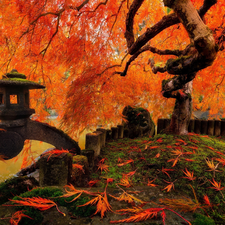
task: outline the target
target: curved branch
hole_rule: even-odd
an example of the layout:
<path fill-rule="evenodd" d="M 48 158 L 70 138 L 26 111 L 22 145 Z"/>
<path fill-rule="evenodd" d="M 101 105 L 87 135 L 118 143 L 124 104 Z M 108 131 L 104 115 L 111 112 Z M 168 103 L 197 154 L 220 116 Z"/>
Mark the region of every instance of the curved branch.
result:
<path fill-rule="evenodd" d="M 176 14 L 175 13 L 165 16 L 157 23 L 150 28 L 147 28 L 146 32 L 139 36 L 135 42 L 134 42 L 134 37 L 133 40 L 133 41 L 131 41 L 133 36 L 133 23 L 134 15 L 130 12 L 132 10 L 130 9 L 127 15 L 126 26 L 126 30 L 125 37 L 127 40 L 128 50 L 129 54 L 133 55 L 137 51 L 149 41 L 162 31 L 167 28 L 180 22 Z M 203 18 L 203 17 L 206 13 L 213 5 L 217 3 L 217 0 L 205 0 L 202 7 L 200 8 L 198 12 L 201 18 Z M 141 4 L 144 2 L 140 0 Z M 139 9 L 138 7 L 137 10 Z"/>
<path fill-rule="evenodd" d="M 116 73 L 121 75 L 122 76 L 126 76 L 127 72 L 128 69 L 131 63 L 132 62 L 141 54 L 146 51 L 151 51 L 149 52 L 155 53 L 161 55 L 172 55 L 179 56 L 184 52 L 180 50 L 171 50 L 165 49 L 167 50 L 161 50 L 156 48 L 149 45 L 147 45 L 145 46 L 140 49 L 132 56 L 130 58 L 127 62 L 125 68 L 123 72 L 116 72 Z"/>
<path fill-rule="evenodd" d="M 175 76 L 172 78 L 168 80 L 163 80 L 162 83 L 162 93 L 164 97 L 169 98 L 177 98 L 177 94 L 179 93 L 173 93 L 176 91 L 183 88 L 185 84 L 191 81 L 195 78 L 196 74 L 197 73 L 189 73 L 191 74 L 187 74 L 180 76 Z M 179 94 L 180 96 L 180 93 Z"/>
<path fill-rule="evenodd" d="M 41 54 L 43 54 L 43 58 L 45 54 L 53 39 L 58 32 L 60 17 L 61 16 L 58 16 L 57 21 L 56 27 L 56 31 L 54 32 L 47 45 L 40 53 Z"/>
<path fill-rule="evenodd" d="M 133 45 L 134 41 L 134 37 L 133 28 L 134 18 L 138 10 L 142 4 L 144 0 L 134 0 L 132 3 L 132 4 L 129 9 L 129 12 L 127 13 L 126 22 L 126 28 L 125 37 L 127 41 L 127 45 L 128 49 Z"/>

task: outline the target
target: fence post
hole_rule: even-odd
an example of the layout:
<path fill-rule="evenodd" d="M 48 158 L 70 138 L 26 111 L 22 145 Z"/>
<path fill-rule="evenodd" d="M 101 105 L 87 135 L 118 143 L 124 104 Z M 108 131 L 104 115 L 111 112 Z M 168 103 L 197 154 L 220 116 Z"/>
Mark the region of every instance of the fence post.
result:
<path fill-rule="evenodd" d="M 225 120 L 222 120 L 221 123 L 221 136 L 225 136 Z"/>
<path fill-rule="evenodd" d="M 215 120 L 214 125 L 214 135 L 216 136 L 220 136 L 221 134 L 221 121 L 219 120 Z"/>
<path fill-rule="evenodd" d="M 106 132 L 106 142 L 110 141 L 112 138 L 112 130 L 111 129 L 107 129 Z"/>
<path fill-rule="evenodd" d="M 194 132 L 195 124 L 195 120 L 193 119 L 191 119 L 189 123 L 188 130 L 188 132 Z"/>
<path fill-rule="evenodd" d="M 117 138 L 118 140 L 118 127 L 111 127 L 112 133 L 112 139 L 116 140 Z"/>
<path fill-rule="evenodd" d="M 121 139 L 123 138 L 124 134 L 124 126 L 122 125 L 117 125 L 118 129 L 118 138 Z"/>
<path fill-rule="evenodd" d="M 171 119 L 165 119 L 164 124 L 164 128 L 165 130 L 168 126 L 169 127 Z"/>
<path fill-rule="evenodd" d="M 99 135 L 100 131 L 99 133 L 90 133 L 86 134 L 86 136 L 85 149 L 94 150 L 94 155 L 95 157 L 99 155 L 100 155 L 101 146 L 100 145 L 100 133 Z"/>
<path fill-rule="evenodd" d="M 157 134 L 161 134 L 159 133 L 165 128 L 164 123 L 164 119 L 160 118 L 159 117 L 157 124 Z"/>
<path fill-rule="evenodd" d="M 201 120 L 195 120 L 195 122 L 194 133 L 199 134 L 201 133 Z"/>
<path fill-rule="evenodd" d="M 207 134 L 213 136 L 214 134 L 214 120 L 208 120 L 208 130 Z"/>
<path fill-rule="evenodd" d="M 201 134 L 207 134 L 208 125 L 208 121 L 206 120 L 202 120 L 201 123 Z"/>
<path fill-rule="evenodd" d="M 96 131 L 102 132 L 102 137 L 103 135 L 102 140 L 102 146 L 104 147 L 105 146 L 106 138 L 106 130 L 102 128 L 97 128 Z"/>

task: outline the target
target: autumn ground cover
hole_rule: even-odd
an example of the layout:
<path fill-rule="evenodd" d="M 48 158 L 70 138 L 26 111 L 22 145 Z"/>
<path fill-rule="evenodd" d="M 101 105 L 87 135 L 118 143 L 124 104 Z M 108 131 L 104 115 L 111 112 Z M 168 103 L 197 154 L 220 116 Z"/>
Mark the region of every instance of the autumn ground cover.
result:
<path fill-rule="evenodd" d="M 90 188 L 77 188 L 70 185 L 64 187 L 64 192 L 61 190 L 47 191 L 41 188 L 32 190 L 12 199 L 13 204 L 18 206 L 16 213 L 12 217 L 15 221 L 19 219 L 31 222 L 32 215 L 46 211 L 53 207 L 57 209 L 62 205 L 69 208 L 70 215 L 77 218 L 85 216 L 87 217 L 99 215 L 103 218 L 108 215 L 114 213 L 123 215 L 115 220 L 111 219 L 109 223 L 125 223 L 143 221 L 158 224 L 155 219 L 160 219 L 162 225 L 166 220 L 168 211 L 180 216 L 184 212 L 190 212 L 197 216 L 195 220 L 191 221 L 191 224 L 224 224 L 225 220 L 225 213 L 224 209 L 225 203 L 224 194 L 225 182 L 224 178 L 225 152 L 225 140 L 221 138 L 210 137 L 205 135 L 190 134 L 186 136 L 178 136 L 161 134 L 151 138 L 146 137 L 135 139 L 121 139 L 108 143 L 103 149 L 94 169 L 89 184 Z M 144 187 L 149 189 L 155 196 L 148 199 L 141 194 L 136 187 Z M 111 204 L 112 200 L 120 202 L 126 202 L 128 205 L 117 212 Z M 184 224 L 188 224 L 185 216 L 181 218 Z M 28 207 L 31 212 L 26 214 L 27 208 L 22 207 Z M 64 214 L 59 210 L 59 215 Z M 154 194 L 158 192 L 163 195 Z M 35 213 L 31 210 L 36 210 Z M 77 215 L 77 210 L 80 210 Z"/>

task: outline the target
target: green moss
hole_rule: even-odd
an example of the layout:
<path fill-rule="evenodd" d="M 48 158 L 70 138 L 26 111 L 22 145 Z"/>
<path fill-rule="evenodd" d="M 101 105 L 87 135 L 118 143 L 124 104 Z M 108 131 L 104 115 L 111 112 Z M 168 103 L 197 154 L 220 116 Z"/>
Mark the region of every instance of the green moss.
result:
<path fill-rule="evenodd" d="M 213 219 L 198 213 L 196 213 L 193 215 L 195 219 L 192 223 L 192 225 L 216 225 Z"/>
<path fill-rule="evenodd" d="M 27 189 L 31 189 L 39 185 L 37 181 L 34 178 L 30 178 L 26 176 L 22 176 L 24 177 L 17 177 L 11 178 L 7 180 L 4 182 L 0 183 L 0 204 L 2 204 L 8 201 L 9 198 L 10 200 L 13 196 L 18 195 L 27 191 Z M 30 182 L 25 182 L 28 181 Z"/>
<path fill-rule="evenodd" d="M 91 206 L 79 207 L 77 206 L 84 204 L 89 201 L 91 200 L 90 196 L 84 194 L 77 199 L 76 201 L 72 201 L 77 195 L 72 196 L 67 198 L 61 197 L 63 193 L 62 189 L 55 187 L 47 187 L 43 188 L 37 188 L 22 194 L 13 198 L 15 200 L 20 200 L 20 197 L 26 198 L 38 197 L 50 199 L 54 201 L 57 205 L 61 206 L 65 206 L 68 210 L 73 216 L 82 217 L 88 217 L 92 215 L 96 211 L 96 207 L 95 206 Z M 39 212 L 38 210 L 28 207 L 24 207 L 20 206 L 16 208 L 18 209 L 16 210 L 26 210 L 25 214 L 33 218 L 32 223 L 30 222 L 30 224 L 38 224 L 43 217 Z M 29 218 L 24 218 L 23 222 L 24 220 L 28 225 L 27 221 L 31 221 Z M 37 217 L 34 218 L 33 214 L 34 214 L 37 213 Z"/>

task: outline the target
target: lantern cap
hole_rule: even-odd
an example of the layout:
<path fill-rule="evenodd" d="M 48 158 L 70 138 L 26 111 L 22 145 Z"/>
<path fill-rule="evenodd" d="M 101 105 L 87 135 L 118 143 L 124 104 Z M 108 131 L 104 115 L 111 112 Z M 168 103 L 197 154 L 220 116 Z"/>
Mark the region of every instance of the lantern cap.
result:
<path fill-rule="evenodd" d="M 42 89 L 46 87 L 42 85 L 33 81 L 26 80 L 26 76 L 25 75 L 20 73 L 15 69 L 13 69 L 10 73 L 6 73 L 2 78 L 0 81 L 0 87 L 10 87 L 14 86 L 27 87 L 29 89 Z"/>

